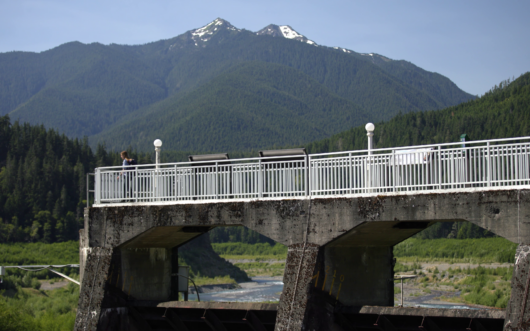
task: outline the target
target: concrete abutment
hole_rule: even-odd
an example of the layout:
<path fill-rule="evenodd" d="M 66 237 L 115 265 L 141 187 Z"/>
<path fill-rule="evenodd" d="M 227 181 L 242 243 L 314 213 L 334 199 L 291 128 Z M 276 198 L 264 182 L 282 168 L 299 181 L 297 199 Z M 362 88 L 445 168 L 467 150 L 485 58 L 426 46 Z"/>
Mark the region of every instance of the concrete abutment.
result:
<path fill-rule="evenodd" d="M 160 206 L 144 205 L 102 206 L 86 209 L 85 228 L 81 233 L 80 254 L 82 269 L 82 285 L 75 330 L 97 330 L 102 309 L 111 309 L 123 307 L 129 296 L 138 300 L 175 301 L 175 263 L 178 259 L 178 246 L 217 226 L 245 226 L 289 247 L 284 277 L 284 288 L 278 310 L 275 330 L 332 330 L 334 310 L 337 306 L 393 306 L 393 246 L 436 222 L 468 221 L 519 244 L 518 256 L 512 282 L 512 298 L 507 311 L 506 330 L 519 330 L 530 317 L 528 255 L 530 240 L 530 190 L 502 190 L 470 192 L 313 199 L 242 201 L 180 204 Z"/>

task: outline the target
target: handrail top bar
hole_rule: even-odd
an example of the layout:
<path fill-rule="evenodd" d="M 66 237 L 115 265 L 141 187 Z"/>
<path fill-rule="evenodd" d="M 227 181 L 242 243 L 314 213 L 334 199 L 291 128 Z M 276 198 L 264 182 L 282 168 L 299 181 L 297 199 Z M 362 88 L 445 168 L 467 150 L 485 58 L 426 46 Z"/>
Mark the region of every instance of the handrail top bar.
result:
<path fill-rule="evenodd" d="M 491 142 L 511 141 L 518 140 L 530 140 L 530 135 L 525 137 L 504 138 L 487 140 L 458 142 L 445 143 L 422 145 L 415 145 L 385 148 L 371 149 L 370 152 L 383 151 L 400 150 L 415 149 L 426 148 L 431 147 L 459 145 L 465 144 L 465 145 L 486 143 Z M 368 152 L 368 149 L 361 150 L 341 151 L 322 153 L 309 154 L 310 159 L 315 156 L 322 156 L 342 154 L 355 153 L 359 153 Z"/>
<path fill-rule="evenodd" d="M 467 145 L 488 143 L 497 142 L 506 142 L 518 140 L 530 140 L 530 136 L 520 137 L 473 141 L 457 142 L 434 144 L 406 146 L 387 148 L 355 150 L 347 151 L 341 151 L 324 153 L 306 154 L 309 159 L 316 157 L 353 153 L 358 154 L 372 152 L 380 152 L 396 150 L 396 151 L 403 150 L 438 147 L 461 145 L 463 144 Z M 288 159 L 292 159 L 293 155 L 285 155 L 283 156 L 256 157 L 220 160 L 212 161 L 213 160 L 203 161 L 162 163 L 157 166 L 179 166 L 186 165 L 195 166 L 203 164 L 208 166 L 215 162 L 226 165 L 227 161 L 237 165 L 237 162 L 251 161 L 255 161 L 257 162 L 269 159 L 273 159 L 281 162 L 281 159 L 286 159 L 285 162 L 292 162 Z M 108 166 L 95 168 L 102 170 L 121 170 L 123 166 L 119 165 L 120 166 Z M 135 168 L 156 167 L 157 164 L 139 164 L 137 165 L 129 166 Z M 303 155 L 294 155 L 299 157 L 303 157 Z M 299 162 L 301 161 L 291 161 L 293 162 Z"/>
<path fill-rule="evenodd" d="M 241 161 L 262 161 L 268 159 L 289 159 L 293 157 L 293 155 L 287 155 L 285 156 L 259 157 L 246 158 L 232 159 L 214 160 L 206 161 L 195 161 L 191 162 L 189 161 L 183 162 L 161 163 L 160 162 L 159 166 L 190 165 L 196 166 L 202 164 L 210 165 L 214 162 L 218 162 L 222 165 L 228 164 L 228 162 Z M 118 166 L 112 166 L 98 167 L 95 169 L 107 170 L 105 169 L 116 170 L 122 170 L 123 164 Z M 135 165 L 129 166 L 134 168 L 147 167 L 151 166 L 155 168 L 156 164 L 139 164 Z M 298 162 L 296 161 L 286 160 L 285 162 Z"/>

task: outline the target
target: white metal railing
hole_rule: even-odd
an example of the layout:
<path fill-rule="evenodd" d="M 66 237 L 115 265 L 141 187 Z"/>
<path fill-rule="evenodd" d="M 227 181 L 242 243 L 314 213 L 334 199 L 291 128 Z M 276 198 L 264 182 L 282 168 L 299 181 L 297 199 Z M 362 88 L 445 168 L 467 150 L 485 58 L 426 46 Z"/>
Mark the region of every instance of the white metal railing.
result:
<path fill-rule="evenodd" d="M 170 163 L 155 165 L 136 165 L 133 170 L 124 170 L 120 167 L 102 167 L 95 170 L 95 204 L 127 202 L 139 203 L 196 200 L 243 199 L 319 196 L 422 191 L 451 189 L 500 187 L 530 185 L 530 137 L 516 138 L 380 149 L 342 152 L 266 158 L 253 158 L 213 161 Z"/>

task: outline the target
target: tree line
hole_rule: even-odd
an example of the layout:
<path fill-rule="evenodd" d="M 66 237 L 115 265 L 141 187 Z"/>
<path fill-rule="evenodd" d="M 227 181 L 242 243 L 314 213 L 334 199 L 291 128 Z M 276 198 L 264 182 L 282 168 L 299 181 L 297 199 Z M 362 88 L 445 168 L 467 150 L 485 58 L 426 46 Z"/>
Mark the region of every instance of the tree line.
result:
<path fill-rule="evenodd" d="M 0 243 L 9 242 L 59 242 L 78 239 L 78 231 L 83 225 L 83 209 L 86 205 L 86 174 L 93 171 L 95 167 L 122 164 L 118 153 L 107 151 L 104 145 L 99 145 L 94 153 L 88 144 L 87 139 L 71 139 L 52 129 L 46 129 L 42 126 L 34 126 L 17 122 L 12 123 L 7 115 L 0 118 L 0 190 Z M 142 162 L 151 163 L 149 154 L 139 155 L 133 152 L 133 157 L 140 157 Z"/>
<path fill-rule="evenodd" d="M 513 80 L 509 79 L 501 82 L 479 98 L 440 110 L 400 114 L 385 122 L 380 122 L 375 125 L 374 142 L 376 148 L 381 148 L 455 142 L 459 141 L 460 135 L 466 133 L 471 140 L 479 140 L 530 136 L 530 71 Z M 304 146 L 309 153 L 322 153 L 352 150 L 362 150 L 367 148 L 366 130 L 363 126 L 359 126 L 322 140 L 311 143 Z M 455 238 L 459 239 L 488 237 L 495 235 L 490 232 L 470 223 L 448 223 L 438 223 L 421 232 L 416 236 L 423 239 L 446 238 Z"/>

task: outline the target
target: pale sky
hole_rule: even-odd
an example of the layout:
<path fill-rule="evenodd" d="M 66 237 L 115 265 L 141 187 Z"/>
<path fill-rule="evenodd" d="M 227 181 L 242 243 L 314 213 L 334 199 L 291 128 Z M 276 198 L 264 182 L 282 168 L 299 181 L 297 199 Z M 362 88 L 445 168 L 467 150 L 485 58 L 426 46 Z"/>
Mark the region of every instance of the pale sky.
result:
<path fill-rule="evenodd" d="M 482 95 L 500 81 L 520 75 L 530 70 L 530 1 L 449 0 L 437 1 L 418 0 L 326 1 L 275 0 L 259 1 L 254 0 L 194 1 L 160 0 L 143 1 L 137 0 L 95 0 L 87 1 L 47 0 L 0 0 L 0 52 L 19 51 L 41 52 L 71 41 L 125 44 L 141 44 L 171 38 L 192 29 L 202 27 L 219 16 L 238 28 L 257 31 L 269 24 L 289 25 L 301 34 L 321 45 L 342 47 L 362 53 L 377 53 L 396 60 L 406 60 L 426 70 L 439 73 L 449 78 L 465 91 L 475 95 Z"/>

